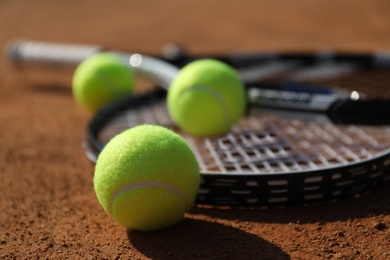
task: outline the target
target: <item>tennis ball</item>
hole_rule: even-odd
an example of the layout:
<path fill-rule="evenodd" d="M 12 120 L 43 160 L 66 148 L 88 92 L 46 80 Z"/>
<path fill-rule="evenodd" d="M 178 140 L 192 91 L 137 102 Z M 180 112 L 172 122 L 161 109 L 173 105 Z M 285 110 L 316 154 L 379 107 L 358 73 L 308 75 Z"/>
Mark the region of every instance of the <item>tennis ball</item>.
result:
<path fill-rule="evenodd" d="M 188 64 L 181 70 L 179 74 L 173 81 L 169 90 L 167 100 L 169 113 L 174 122 L 181 128 L 190 134 L 203 137 L 208 136 L 219 136 L 229 131 L 232 125 L 238 121 L 245 112 L 246 108 L 246 94 L 244 86 L 235 70 L 226 64 L 220 61 L 211 59 L 201 59 Z"/>
<path fill-rule="evenodd" d="M 99 201 L 107 213 L 120 225 L 132 230 L 149 231 L 167 228 L 179 222 L 184 216 L 185 212 L 189 210 L 195 200 L 200 181 L 199 168 L 195 156 L 183 138 L 170 130 L 160 126 L 142 125 L 123 132 L 112 139 L 105 147 L 98 158 L 93 181 L 96 194 Z"/>
<path fill-rule="evenodd" d="M 88 58 L 79 64 L 74 73 L 72 83 L 73 96 L 78 104 L 91 112 L 96 112 L 104 106 L 126 95 L 130 95 L 133 89 L 134 76 L 132 72 L 115 54 L 107 53 L 98 53 Z"/>

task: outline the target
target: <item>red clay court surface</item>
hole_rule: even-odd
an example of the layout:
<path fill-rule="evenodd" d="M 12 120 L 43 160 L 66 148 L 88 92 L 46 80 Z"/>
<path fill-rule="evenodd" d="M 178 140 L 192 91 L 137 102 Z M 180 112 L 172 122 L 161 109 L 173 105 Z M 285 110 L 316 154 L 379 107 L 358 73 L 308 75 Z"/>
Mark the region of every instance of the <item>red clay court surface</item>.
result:
<path fill-rule="evenodd" d="M 147 233 L 128 231 L 118 226 L 106 215 L 96 199 L 92 186 L 93 168 L 84 155 L 81 144 L 90 115 L 80 109 L 72 98 L 70 84 L 71 75 L 44 71 L 18 72 L 6 65 L 5 58 L 0 58 L 0 258 L 5 259 L 381 259 L 390 258 L 390 199 L 389 184 L 370 192 L 335 202 L 264 209 L 216 209 L 195 206 L 181 223 L 173 228 L 159 232 Z M 0 45 L 2 49 L 9 41 L 21 38 L 44 41 L 97 44 L 119 49 L 158 54 L 165 43 L 174 42 L 182 44 L 191 53 L 205 53 L 272 50 L 283 51 L 331 49 L 353 51 L 390 50 L 390 2 L 385 0 L 361 1 L 344 0 L 318 1 L 267 1 L 127 1 L 34 1 L 2 0 L 0 4 Z M 390 97 L 389 87 L 385 85 L 366 89 L 378 95 Z"/>

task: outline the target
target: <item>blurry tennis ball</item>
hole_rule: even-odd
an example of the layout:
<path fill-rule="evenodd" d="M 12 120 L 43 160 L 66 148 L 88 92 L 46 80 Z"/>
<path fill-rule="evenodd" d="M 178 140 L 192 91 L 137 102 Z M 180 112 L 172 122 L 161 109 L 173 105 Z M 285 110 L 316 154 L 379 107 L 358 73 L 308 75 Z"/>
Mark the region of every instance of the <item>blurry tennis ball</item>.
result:
<path fill-rule="evenodd" d="M 104 106 L 123 97 L 131 94 L 133 90 L 134 80 L 133 72 L 114 54 L 108 53 L 98 53 L 85 60 L 76 68 L 73 78 L 72 85 L 73 95 L 77 103 L 91 112 L 96 112 Z"/>
<path fill-rule="evenodd" d="M 142 125 L 123 132 L 112 139 L 105 147 L 98 158 L 94 176 L 94 187 L 99 201 L 107 213 L 120 225 L 132 230 L 151 231 L 167 228 L 179 222 L 194 203 L 200 182 L 199 168 L 194 154 L 182 137 L 164 127 L 149 125 Z"/>
<path fill-rule="evenodd" d="M 244 86 L 235 70 L 228 65 L 220 61 L 211 59 L 202 59 L 193 62 L 185 66 L 174 80 L 169 89 L 167 101 L 170 115 L 180 128 L 193 135 L 203 137 L 208 136 L 210 137 L 222 135 L 229 131 L 232 125 L 238 121 L 245 112 L 246 108 L 246 94 Z"/>

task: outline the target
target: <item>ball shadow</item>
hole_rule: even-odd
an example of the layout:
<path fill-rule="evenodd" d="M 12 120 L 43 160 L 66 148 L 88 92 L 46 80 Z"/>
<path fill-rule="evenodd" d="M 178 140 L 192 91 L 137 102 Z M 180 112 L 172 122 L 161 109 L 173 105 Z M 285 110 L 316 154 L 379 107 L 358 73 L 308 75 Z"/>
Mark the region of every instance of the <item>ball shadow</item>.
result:
<path fill-rule="evenodd" d="M 389 185 L 384 185 L 372 191 L 350 197 L 342 198 L 338 200 L 325 202 L 320 202 L 304 205 L 300 204 L 274 207 L 242 208 L 221 208 L 198 206 L 193 207 L 191 213 L 197 215 L 204 215 L 229 220 L 235 220 L 268 223 L 319 223 L 323 223 L 370 217 L 371 216 L 390 215 L 390 192 Z"/>
<path fill-rule="evenodd" d="M 178 225 L 172 228 L 156 232 L 150 232 L 128 231 L 127 235 L 130 243 L 134 247 L 146 256 L 152 259 L 290 259 L 290 257 L 277 246 L 253 234 L 248 233 L 235 228 L 212 222 L 186 218 Z"/>

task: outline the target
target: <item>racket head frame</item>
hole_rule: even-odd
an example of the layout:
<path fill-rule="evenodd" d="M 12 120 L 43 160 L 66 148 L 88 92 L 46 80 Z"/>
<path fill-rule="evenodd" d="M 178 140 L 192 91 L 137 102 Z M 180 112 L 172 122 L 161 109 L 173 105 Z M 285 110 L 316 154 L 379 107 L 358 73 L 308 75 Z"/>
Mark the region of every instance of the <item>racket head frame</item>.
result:
<path fill-rule="evenodd" d="M 205 205 L 222 206 L 241 206 L 250 207 L 280 205 L 299 203 L 311 203 L 317 201 L 326 201 L 348 196 L 371 189 L 390 180 L 390 150 L 388 149 L 371 158 L 343 165 L 313 169 L 284 172 L 223 172 L 201 171 L 202 179 L 196 203 Z M 160 102 L 164 102 L 166 91 L 162 89 L 136 97 L 128 97 L 103 109 L 90 122 L 87 135 L 83 143 L 84 148 L 89 159 L 95 163 L 104 146 L 98 139 L 99 132 L 107 125 L 114 116 L 125 111 L 129 113 L 137 113 L 137 110 L 146 108 Z M 259 108 L 248 106 L 248 115 L 254 110 Z M 167 125 L 162 126 L 175 129 L 174 125 Z"/>

